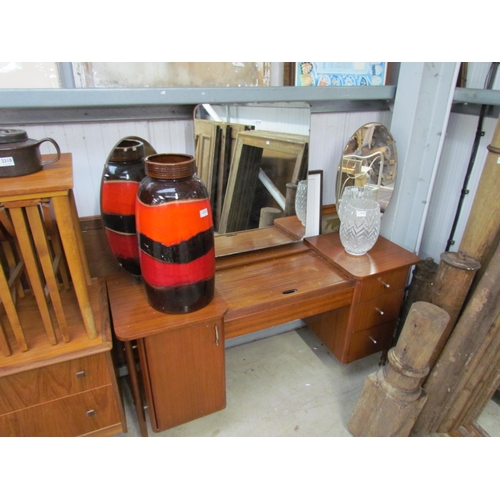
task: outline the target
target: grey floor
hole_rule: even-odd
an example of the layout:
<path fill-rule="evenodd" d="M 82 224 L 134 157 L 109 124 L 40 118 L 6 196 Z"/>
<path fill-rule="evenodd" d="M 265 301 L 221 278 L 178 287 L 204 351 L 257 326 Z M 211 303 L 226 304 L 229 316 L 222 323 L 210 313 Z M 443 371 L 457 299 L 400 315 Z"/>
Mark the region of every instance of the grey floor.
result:
<path fill-rule="evenodd" d="M 149 437 L 208 437 L 212 436 L 239 437 L 351 437 L 347 425 L 368 375 L 379 370 L 380 354 L 376 354 L 346 365 L 341 364 L 322 344 L 310 330 L 304 327 L 264 339 L 226 349 L 227 404 L 226 409 L 160 433 L 153 433 L 148 423 Z M 140 435 L 131 396 L 125 378 L 121 378 L 124 392 L 128 431 L 117 436 L 134 437 Z M 500 436 L 500 406 L 492 401 L 483 414 L 481 424 L 491 436 Z"/>

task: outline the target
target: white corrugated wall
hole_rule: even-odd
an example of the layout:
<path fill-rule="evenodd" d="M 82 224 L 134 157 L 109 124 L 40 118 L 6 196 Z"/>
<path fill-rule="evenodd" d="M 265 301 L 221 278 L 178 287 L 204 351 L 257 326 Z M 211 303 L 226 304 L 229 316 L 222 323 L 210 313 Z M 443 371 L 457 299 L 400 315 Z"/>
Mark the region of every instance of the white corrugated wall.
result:
<path fill-rule="evenodd" d="M 62 152 L 71 152 L 73 157 L 74 189 L 79 216 L 84 217 L 99 215 L 100 211 L 99 199 L 101 178 L 105 162 L 110 152 L 120 139 L 127 136 L 138 136 L 149 142 L 157 152 L 179 152 L 194 154 L 194 132 L 192 120 L 161 121 L 114 122 L 92 123 L 54 124 L 33 126 L 29 125 L 19 127 L 27 132 L 29 137 L 37 140 L 47 137 L 53 138 L 58 144 Z M 50 143 L 44 143 L 41 147 L 42 153 L 49 154 L 55 150 Z"/>
<path fill-rule="evenodd" d="M 478 123 L 479 116 L 451 113 L 442 154 L 440 161 L 433 193 L 419 254 L 421 258 L 431 257 L 439 263 L 441 253 L 445 252 L 455 216 L 470 157 Z M 470 193 L 466 195 L 460 214 L 460 218 L 454 236 L 455 244 L 450 247 L 449 251 L 457 251 L 463 234 L 488 152 L 486 148 L 490 144 L 497 122 L 497 118 L 485 118 L 483 124 L 484 135 L 481 140 L 468 185 Z M 483 62 L 481 63 L 469 63 L 467 82 L 467 88 L 483 89 L 488 71 L 491 63 Z M 500 90 L 500 75 L 497 76 L 492 89 Z"/>
<path fill-rule="evenodd" d="M 192 120 L 81 123 L 18 126 L 28 132 L 29 137 L 37 139 L 50 136 L 57 141 L 63 152 L 71 152 L 73 156 L 75 194 L 80 217 L 99 215 L 99 193 L 102 170 L 106 159 L 113 146 L 123 137 L 132 135 L 144 138 L 159 152 L 183 152 L 194 154 L 194 133 Z M 420 256 L 424 258 L 429 256 L 438 261 L 440 255 L 445 249 L 455 214 L 473 142 L 478 120 L 477 116 L 452 113 L 448 127 L 433 194 L 420 249 Z M 391 111 L 373 111 L 368 112 L 334 113 L 316 113 L 311 115 L 310 169 L 324 170 L 323 204 L 335 203 L 335 181 L 336 171 L 344 146 L 351 135 L 362 125 L 370 121 L 379 121 L 390 129 Z M 490 143 L 497 119 L 487 118 L 483 121 L 485 134 L 482 138 L 469 185 L 470 194 L 466 198 L 455 236 L 456 245 L 450 247 L 452 251 L 457 249 L 463 232 L 487 153 L 486 146 Z M 490 63 L 470 63 L 467 86 L 471 88 L 483 88 Z M 42 153 L 48 153 L 54 148 L 49 144 L 43 144 Z M 500 89 L 498 75 L 493 89 Z"/>

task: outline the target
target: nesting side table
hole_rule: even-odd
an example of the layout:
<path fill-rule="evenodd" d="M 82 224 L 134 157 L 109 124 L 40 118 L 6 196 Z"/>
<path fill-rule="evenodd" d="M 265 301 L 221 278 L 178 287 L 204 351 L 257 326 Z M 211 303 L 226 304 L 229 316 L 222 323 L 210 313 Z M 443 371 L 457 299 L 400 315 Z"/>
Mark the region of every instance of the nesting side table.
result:
<path fill-rule="evenodd" d="M 105 278 L 92 278 L 89 271 L 73 193 L 72 158 L 71 153 L 65 153 L 57 163 L 47 165 L 39 172 L 24 176 L 0 179 L 0 227 L 1 231 L 0 302 L 4 307 L 0 310 L 0 436 L 28 437 L 51 436 L 107 436 L 126 430 L 125 416 L 111 352 L 112 342 Z"/>

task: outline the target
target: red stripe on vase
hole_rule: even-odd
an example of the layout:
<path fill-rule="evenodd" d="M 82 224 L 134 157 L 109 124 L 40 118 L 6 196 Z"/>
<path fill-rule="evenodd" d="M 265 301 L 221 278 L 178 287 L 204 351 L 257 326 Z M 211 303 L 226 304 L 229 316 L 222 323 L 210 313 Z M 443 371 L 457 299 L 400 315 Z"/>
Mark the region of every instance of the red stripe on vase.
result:
<path fill-rule="evenodd" d="M 137 232 L 142 234 L 153 240 L 161 243 L 167 246 L 171 246 L 187 240 L 196 235 L 213 227 L 212 213 L 209 199 L 174 201 L 152 206 L 143 203 L 137 199 L 136 212 L 136 224 Z"/>
<path fill-rule="evenodd" d="M 126 215 L 131 215 L 135 214 L 135 206 L 139 182 L 117 180 L 115 181 L 103 181 L 102 185 L 101 202 L 101 212 Z"/>
<path fill-rule="evenodd" d="M 132 234 L 118 233 L 107 228 L 105 228 L 107 240 L 114 255 L 117 257 L 128 259 L 138 259 L 139 257 L 138 243 L 137 234 Z"/>
<path fill-rule="evenodd" d="M 151 285 L 157 287 L 169 287 L 185 285 L 194 283 L 213 277 L 215 270 L 215 253 L 213 247 L 207 254 L 187 264 L 180 264 L 164 263 L 157 260 L 142 251 L 139 256 L 142 275 L 146 282 Z"/>

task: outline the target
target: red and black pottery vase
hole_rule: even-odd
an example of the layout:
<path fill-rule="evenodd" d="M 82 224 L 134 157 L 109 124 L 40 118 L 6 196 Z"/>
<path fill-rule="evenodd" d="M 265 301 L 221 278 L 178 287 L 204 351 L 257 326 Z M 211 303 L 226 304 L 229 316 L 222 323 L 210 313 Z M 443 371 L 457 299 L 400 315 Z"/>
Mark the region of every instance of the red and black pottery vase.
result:
<path fill-rule="evenodd" d="M 191 312 L 203 308 L 213 299 L 215 279 L 215 256 L 213 219 L 208 193 L 203 183 L 196 175 L 196 165 L 194 156 L 183 154 L 155 154 L 148 156 L 145 160 L 146 177 L 141 181 L 137 195 L 136 214 L 140 264 L 149 303 L 156 310 L 166 313 L 178 314 Z"/>
<path fill-rule="evenodd" d="M 124 139 L 116 145 L 108 158 L 103 173 L 101 185 L 101 214 L 107 240 L 112 252 L 123 269 L 136 276 L 141 276 L 137 238 L 135 208 L 137 193 L 141 181 L 145 176 L 145 165 L 144 161 L 145 151 L 144 145 L 140 140 Z"/>

